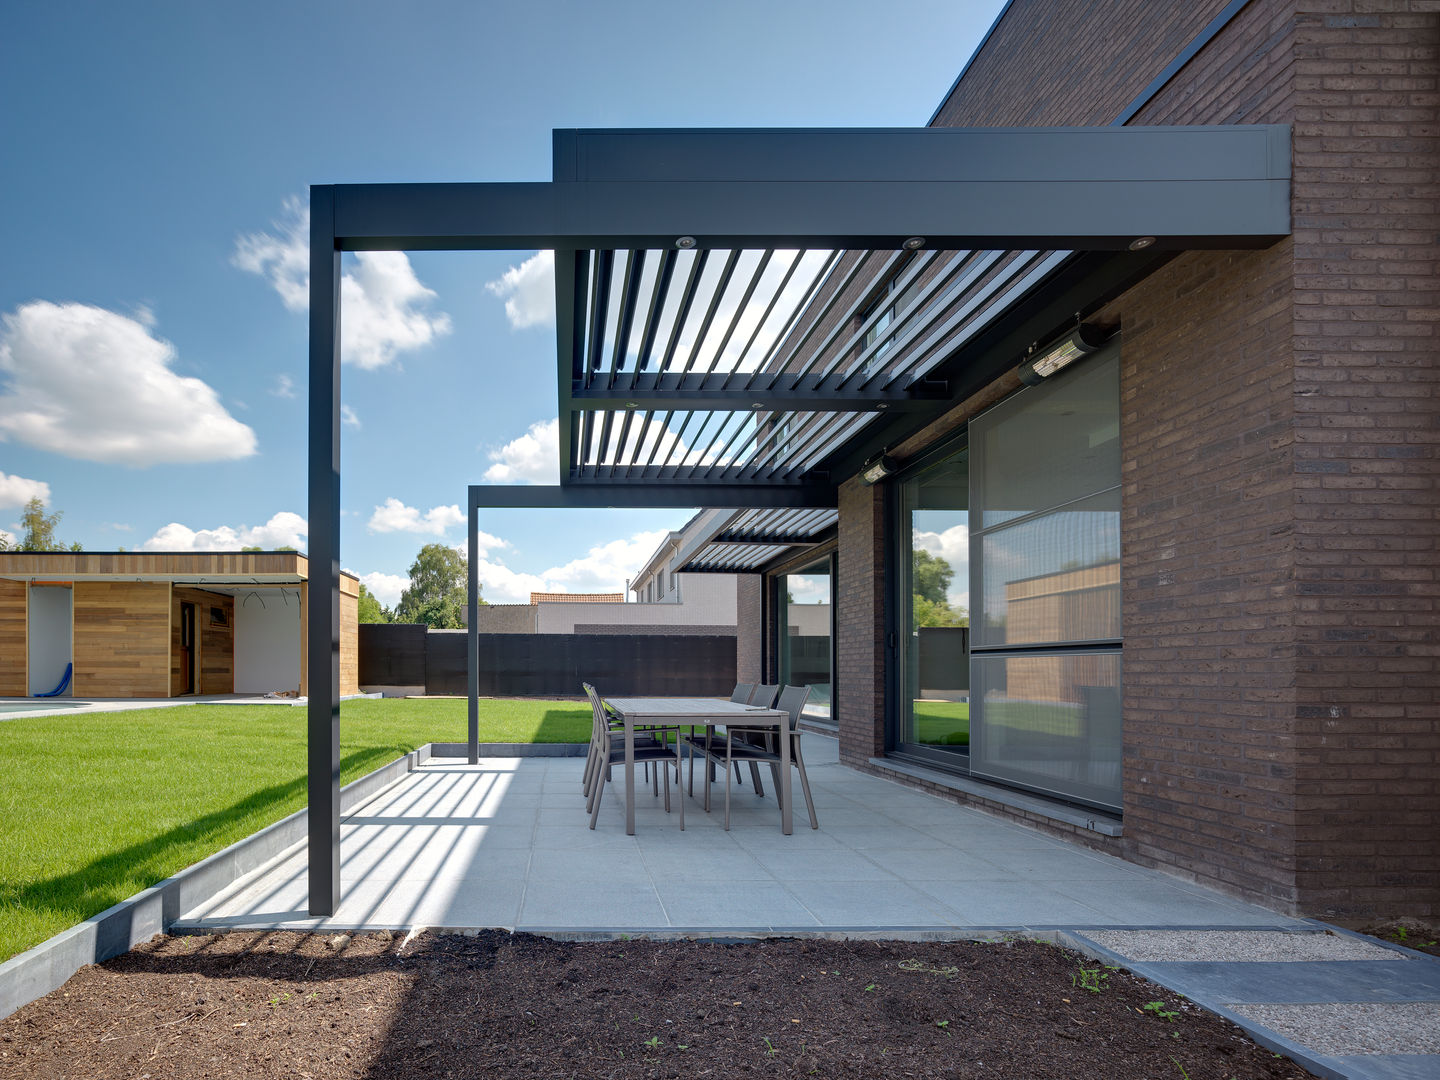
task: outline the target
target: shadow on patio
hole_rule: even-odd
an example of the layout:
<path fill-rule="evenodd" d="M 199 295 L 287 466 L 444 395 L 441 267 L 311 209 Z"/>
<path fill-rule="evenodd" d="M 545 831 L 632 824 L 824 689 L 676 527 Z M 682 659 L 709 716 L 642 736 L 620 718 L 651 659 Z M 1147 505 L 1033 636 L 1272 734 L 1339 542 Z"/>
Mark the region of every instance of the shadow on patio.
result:
<path fill-rule="evenodd" d="M 701 807 L 699 787 L 686 808 L 686 828 L 638 783 L 636 836 L 625 835 L 622 789 L 608 786 L 596 831 L 588 830 L 581 785 L 582 758 L 484 758 L 477 766 L 434 760 L 345 817 L 342 828 L 342 901 L 335 916 L 317 920 L 306 915 L 306 850 L 298 846 L 183 917 L 179 927 L 324 929 L 503 928 L 543 932 L 812 933 L 862 931 L 953 934 L 957 931 L 1065 927 L 1275 927 L 1300 925 L 1297 920 L 842 766 L 833 739 L 807 733 L 804 747 L 821 828 L 811 831 L 799 805 L 794 835 L 783 836 L 767 773 L 766 797 L 756 798 L 748 783 L 734 785 L 732 829 L 723 832 L 719 786 L 709 815 Z"/>

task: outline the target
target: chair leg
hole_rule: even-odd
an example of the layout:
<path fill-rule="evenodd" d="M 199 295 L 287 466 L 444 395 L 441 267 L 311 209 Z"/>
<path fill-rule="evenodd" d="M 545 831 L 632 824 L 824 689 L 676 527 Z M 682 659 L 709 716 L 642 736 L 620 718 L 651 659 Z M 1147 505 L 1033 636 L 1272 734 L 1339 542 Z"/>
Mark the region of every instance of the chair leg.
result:
<path fill-rule="evenodd" d="M 818 820 L 815 812 L 807 775 L 798 744 L 793 747 L 792 758 L 797 767 L 801 783 L 803 795 L 805 799 L 812 829 L 818 829 Z"/>
<path fill-rule="evenodd" d="M 671 811 L 670 798 L 669 769 L 668 762 L 662 762 L 657 760 L 655 764 L 656 782 L 658 786 L 658 774 L 664 772 L 664 806 L 667 813 Z"/>
<path fill-rule="evenodd" d="M 783 789 L 780 781 L 779 768 L 777 764 L 771 763 L 770 768 L 777 804 L 783 803 Z"/>
<path fill-rule="evenodd" d="M 764 797 L 764 790 L 761 781 L 757 762 L 749 762 L 750 773 L 753 786 L 756 795 L 760 797 Z M 739 779 L 738 768 L 737 766 L 737 780 Z"/>
<path fill-rule="evenodd" d="M 590 811 L 589 829 L 594 830 L 597 822 L 605 783 L 605 772 L 601 771 L 597 777 L 597 781 L 591 796 L 592 804 Z"/>
<path fill-rule="evenodd" d="M 730 805 L 731 783 L 731 765 L 728 744 L 725 769 L 725 799 L 724 830 L 729 832 L 730 826 Z M 738 763 L 736 763 L 736 772 L 738 777 Z"/>

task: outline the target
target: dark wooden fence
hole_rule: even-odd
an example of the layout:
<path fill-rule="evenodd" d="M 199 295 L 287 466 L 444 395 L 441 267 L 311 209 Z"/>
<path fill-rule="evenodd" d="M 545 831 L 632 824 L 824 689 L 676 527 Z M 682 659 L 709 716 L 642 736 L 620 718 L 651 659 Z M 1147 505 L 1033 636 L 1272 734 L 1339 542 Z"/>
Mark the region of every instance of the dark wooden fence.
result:
<path fill-rule="evenodd" d="M 921 627 L 918 632 L 919 687 L 927 689 L 956 691 L 969 689 L 969 658 L 968 653 L 969 629 L 962 627 Z"/>
<path fill-rule="evenodd" d="M 720 696 L 729 695 L 736 682 L 736 640 L 734 635 L 675 636 L 607 634 L 480 634 L 479 639 L 479 693 L 488 696 L 581 696 L 581 681 L 592 682 L 606 696 L 669 695 Z M 360 686 L 424 686 L 427 694 L 466 695 L 465 631 L 429 631 L 422 625 L 360 624 L 359 631 Z"/>

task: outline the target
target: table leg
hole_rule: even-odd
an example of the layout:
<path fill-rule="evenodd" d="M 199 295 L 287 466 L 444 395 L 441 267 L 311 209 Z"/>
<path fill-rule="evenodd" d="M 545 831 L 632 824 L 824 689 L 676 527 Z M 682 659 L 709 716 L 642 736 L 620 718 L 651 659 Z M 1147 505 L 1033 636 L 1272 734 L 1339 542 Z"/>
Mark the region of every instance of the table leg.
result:
<path fill-rule="evenodd" d="M 634 737 L 634 721 L 630 715 L 626 715 L 624 725 L 624 762 L 626 813 L 626 835 L 634 835 L 635 831 Z"/>
<path fill-rule="evenodd" d="M 786 835 L 792 834 L 793 828 L 791 771 L 791 736 L 789 730 L 788 717 L 781 720 L 777 727 L 777 736 L 780 747 L 780 783 L 782 794 L 782 833 Z"/>

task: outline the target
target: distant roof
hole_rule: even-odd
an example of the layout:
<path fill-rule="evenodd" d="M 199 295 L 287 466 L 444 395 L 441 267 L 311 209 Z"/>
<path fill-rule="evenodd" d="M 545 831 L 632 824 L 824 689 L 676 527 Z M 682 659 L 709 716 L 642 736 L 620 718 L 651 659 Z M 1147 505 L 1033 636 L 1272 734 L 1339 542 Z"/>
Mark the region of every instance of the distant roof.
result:
<path fill-rule="evenodd" d="M 625 603 L 624 593 L 566 593 L 530 592 L 530 604 L 564 602 L 591 603 Z"/>

